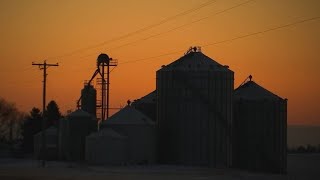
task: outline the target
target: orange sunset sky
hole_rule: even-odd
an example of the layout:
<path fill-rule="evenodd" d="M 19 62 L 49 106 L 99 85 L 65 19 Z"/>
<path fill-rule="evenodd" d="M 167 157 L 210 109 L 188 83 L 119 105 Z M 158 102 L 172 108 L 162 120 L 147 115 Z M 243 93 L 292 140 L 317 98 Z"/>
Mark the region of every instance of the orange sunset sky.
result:
<path fill-rule="evenodd" d="M 0 73 L 1 77 L 0 96 L 11 102 L 15 103 L 20 110 L 27 112 L 33 107 L 42 107 L 42 72 L 36 66 L 31 66 L 32 61 L 40 63 L 45 59 L 49 63 L 59 62 L 59 67 L 48 68 L 47 101 L 56 100 L 62 113 L 76 108 L 76 102 L 80 95 L 84 80 L 90 79 L 96 67 L 96 58 L 101 53 L 106 53 L 111 57 L 119 61 L 119 66 L 111 72 L 111 107 L 118 107 L 125 104 L 128 99 L 132 100 L 140 97 L 155 89 L 155 73 L 163 64 L 167 64 L 179 58 L 191 46 L 202 46 L 202 52 L 223 65 L 229 65 L 231 70 L 235 71 L 235 88 L 250 74 L 254 75 L 253 80 L 283 98 L 288 98 L 288 124 L 320 124 L 320 19 L 320 0 L 314 0 L 213 0 L 211 4 L 206 0 L 163 0 L 159 1 L 147 0 L 70 0 L 66 1 L 52 0 L 0 0 L 0 40 Z M 306 22 L 272 31 L 209 46 L 205 45 L 235 38 L 311 18 L 318 18 Z M 110 40 L 158 23 L 160 24 L 149 29 L 115 41 Z M 174 17 L 164 23 L 159 23 L 169 17 Z M 208 5 L 198 9 L 203 3 Z M 143 61 L 135 61 L 143 58 L 148 58 Z"/>

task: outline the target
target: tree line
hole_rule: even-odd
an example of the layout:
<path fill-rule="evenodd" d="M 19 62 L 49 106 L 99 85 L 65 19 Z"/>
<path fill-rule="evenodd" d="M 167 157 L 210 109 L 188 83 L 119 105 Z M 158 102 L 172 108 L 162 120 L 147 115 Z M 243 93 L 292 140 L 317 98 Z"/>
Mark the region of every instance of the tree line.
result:
<path fill-rule="evenodd" d="M 9 102 L 2 98 L 0 98 L 0 144 L 5 145 L 14 145 L 12 144 L 18 145 L 21 150 L 26 153 L 30 153 L 33 152 L 33 136 L 38 133 L 42 130 L 42 123 L 43 115 L 45 115 L 47 121 L 46 128 L 53 126 L 58 126 L 58 120 L 63 117 L 56 102 L 52 100 L 48 103 L 46 107 L 46 111 L 43 113 L 39 108 L 33 107 L 29 113 L 24 113 L 19 111 L 15 104 Z"/>

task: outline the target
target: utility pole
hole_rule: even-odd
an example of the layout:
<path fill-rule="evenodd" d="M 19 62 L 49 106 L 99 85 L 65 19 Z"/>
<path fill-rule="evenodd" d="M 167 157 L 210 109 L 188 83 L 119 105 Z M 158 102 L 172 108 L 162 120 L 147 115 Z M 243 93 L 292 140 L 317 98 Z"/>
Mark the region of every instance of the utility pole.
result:
<path fill-rule="evenodd" d="M 39 66 L 39 69 L 42 70 L 43 70 L 43 103 L 42 118 L 43 116 L 42 125 L 42 134 L 41 132 L 42 140 L 42 146 L 40 152 L 40 153 L 42 157 L 42 167 L 45 167 L 46 153 L 46 139 L 45 135 L 46 123 L 46 115 L 45 111 L 46 101 L 46 86 L 47 68 L 48 68 L 52 66 L 59 66 L 58 63 L 54 64 L 47 64 L 45 59 L 44 63 L 32 63 L 33 66 Z"/>

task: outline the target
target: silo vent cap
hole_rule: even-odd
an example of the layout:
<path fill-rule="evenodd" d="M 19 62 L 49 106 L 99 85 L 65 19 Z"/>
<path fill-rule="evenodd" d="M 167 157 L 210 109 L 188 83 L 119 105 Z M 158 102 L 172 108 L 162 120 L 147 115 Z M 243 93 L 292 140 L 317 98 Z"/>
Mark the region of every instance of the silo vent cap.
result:
<path fill-rule="evenodd" d="M 201 52 L 201 47 L 199 46 L 192 46 L 194 47 L 190 47 L 186 53 L 185 54 L 185 55 L 189 54 L 193 52 Z"/>

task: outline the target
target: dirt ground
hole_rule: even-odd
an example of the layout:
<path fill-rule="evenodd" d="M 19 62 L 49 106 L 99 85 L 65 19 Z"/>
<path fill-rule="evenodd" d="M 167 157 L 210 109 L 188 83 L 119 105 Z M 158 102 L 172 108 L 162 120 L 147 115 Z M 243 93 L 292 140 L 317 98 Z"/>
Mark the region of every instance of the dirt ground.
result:
<path fill-rule="evenodd" d="M 320 179 L 320 154 L 310 154 L 308 155 L 288 155 L 288 173 L 285 175 L 255 173 L 231 169 L 224 169 L 202 168 L 193 167 L 171 166 L 160 165 L 154 166 L 131 166 L 113 167 L 93 166 L 89 166 L 85 164 L 80 164 L 60 162 L 47 162 L 46 168 L 42 168 L 39 161 L 27 159 L 0 159 L 0 180 L 88 180 L 121 180 L 125 179 L 136 180 L 152 179 L 171 180 L 169 179 L 198 180 L 212 179 L 223 180 L 249 180 L 253 179 L 262 180 L 270 179 L 274 180 L 291 179 L 295 180 L 298 179 L 304 180 L 313 179 L 317 180 Z"/>

